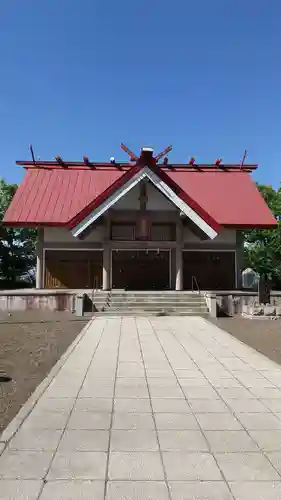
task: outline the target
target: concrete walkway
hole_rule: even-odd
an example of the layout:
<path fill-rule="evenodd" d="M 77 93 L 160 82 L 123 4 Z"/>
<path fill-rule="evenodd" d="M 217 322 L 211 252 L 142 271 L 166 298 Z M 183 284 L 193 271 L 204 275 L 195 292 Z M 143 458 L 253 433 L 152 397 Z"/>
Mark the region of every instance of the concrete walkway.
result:
<path fill-rule="evenodd" d="M 6 500 L 184 500 L 281 500 L 281 368 L 202 318 L 160 318 L 98 318 L 91 323 L 49 384 L 30 413 L 6 446 L 0 458 L 0 500 Z"/>

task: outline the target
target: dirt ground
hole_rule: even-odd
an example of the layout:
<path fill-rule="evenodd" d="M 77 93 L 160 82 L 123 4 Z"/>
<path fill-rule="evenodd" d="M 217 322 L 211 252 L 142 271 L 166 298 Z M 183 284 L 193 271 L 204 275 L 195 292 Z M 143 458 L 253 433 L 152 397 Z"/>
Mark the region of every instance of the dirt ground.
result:
<path fill-rule="evenodd" d="M 10 316 L 0 312 L 0 375 L 6 375 L 12 379 L 10 382 L 0 382 L 0 434 L 7 425 L 17 413 L 21 407 L 75 338 L 87 322 L 82 318 L 78 318 L 67 313 L 45 313 L 34 311 L 29 311 L 22 313 L 14 313 Z"/>
<path fill-rule="evenodd" d="M 212 320 L 212 322 L 246 344 L 254 348 L 265 355 L 272 360 L 281 365 L 281 320 L 252 320 L 240 318 L 220 318 Z"/>

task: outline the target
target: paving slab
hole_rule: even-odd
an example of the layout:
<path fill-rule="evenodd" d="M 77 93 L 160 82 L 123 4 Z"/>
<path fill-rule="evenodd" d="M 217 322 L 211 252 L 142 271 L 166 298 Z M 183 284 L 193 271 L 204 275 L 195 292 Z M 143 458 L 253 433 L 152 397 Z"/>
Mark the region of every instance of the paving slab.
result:
<path fill-rule="evenodd" d="M 205 437 L 207 441 L 212 452 L 246 452 L 259 451 L 259 448 L 255 436 L 250 436 L 246 431 L 242 430 L 237 431 L 235 430 L 229 430 L 217 431 L 211 430 L 213 431 L 204 431 Z"/>
<path fill-rule="evenodd" d="M 183 480 L 195 480 L 199 481 L 208 480 L 221 480 L 222 476 L 214 458 L 210 453 L 201 453 L 193 452 L 195 453 L 179 452 L 163 452 L 163 456 L 164 464 L 168 480 L 170 481 Z"/>
<path fill-rule="evenodd" d="M 110 446 L 112 451 L 157 451 L 159 447 L 158 445 L 157 434 L 155 430 L 117 430 L 113 429 L 111 432 L 111 437 Z"/>
<path fill-rule="evenodd" d="M 248 430 L 271 430 L 275 429 L 276 430 L 281 429 L 281 420 L 274 415 L 270 413 L 259 413 L 236 413 L 237 418 L 238 418 L 243 426 Z"/>
<path fill-rule="evenodd" d="M 233 500 L 233 497 L 230 492 L 226 484 L 222 481 L 191 481 L 185 482 L 179 481 L 177 482 L 169 482 L 170 491 L 172 500 Z"/>
<path fill-rule="evenodd" d="M 67 426 L 68 429 L 77 429 L 94 430 L 92 429 L 99 430 L 105 430 L 110 428 L 111 420 L 111 414 L 103 412 L 102 413 L 84 410 L 74 410 L 68 421 Z"/>
<path fill-rule="evenodd" d="M 261 450 L 268 451 L 281 451 L 281 431 L 279 430 L 251 430 L 250 429 L 249 434 L 256 443 L 257 443 Z"/>
<path fill-rule="evenodd" d="M 113 418 L 112 429 L 123 430 L 155 430 L 155 425 L 153 417 L 151 413 L 131 413 L 119 412 L 114 414 Z"/>
<path fill-rule="evenodd" d="M 43 481 L 29 480 L 2 480 L 0 483 L 0 500 L 37 500 L 43 485 Z"/>
<path fill-rule="evenodd" d="M 73 480 L 71 481 L 60 481 L 48 482 L 44 486 L 43 490 L 40 496 L 40 500 L 99 500 L 104 500 L 104 493 L 105 483 L 102 481 Z"/>
<path fill-rule="evenodd" d="M 216 399 L 213 400 L 209 399 L 189 399 L 188 401 L 192 411 L 197 414 L 206 413 L 208 414 L 213 413 L 227 413 L 231 411 L 228 407 L 222 400 Z"/>
<path fill-rule="evenodd" d="M 107 457 L 106 453 L 100 452 L 85 452 L 68 451 L 66 452 L 57 452 L 51 465 L 50 470 L 47 476 L 47 480 L 57 480 L 66 479 L 70 480 L 81 479 L 105 479 L 106 471 L 106 463 Z"/>
<path fill-rule="evenodd" d="M 42 479 L 45 477 L 53 457 L 53 452 L 37 450 L 36 451 L 16 450 L 6 449 L 0 458 L 0 479 L 32 479 L 37 480 Z"/>
<path fill-rule="evenodd" d="M 109 461 L 109 472 L 108 470 L 109 479 L 114 480 L 164 480 L 164 472 L 162 463 L 160 453 L 156 452 L 114 452 L 110 454 Z"/>
<path fill-rule="evenodd" d="M 199 430 L 198 424 L 194 415 L 190 414 L 176 413 L 155 413 L 155 421 L 157 430 L 185 430 L 192 429 Z"/>
<path fill-rule="evenodd" d="M 70 352 L 44 382 L 44 389 L 21 410 L 21 417 L 16 417 L 0 439 L 3 450 L 0 460 L 0 499 L 48 500 L 74 499 L 137 500 L 148 498 L 155 500 L 191 500 L 238 499 L 276 500 L 281 498 L 281 367 L 201 317 L 128 317 L 108 318 L 99 317 L 92 320 Z"/>
<path fill-rule="evenodd" d="M 226 479 L 230 481 L 240 481 L 263 480 L 278 480 L 280 477 L 274 468 L 267 459 L 262 452 L 249 452 L 247 453 L 216 453 L 215 456 L 218 464 Z M 273 461 L 277 462 L 276 457 L 274 457 Z"/>
<path fill-rule="evenodd" d="M 163 399 L 157 398 L 152 398 L 151 400 L 152 408 L 154 413 L 191 413 L 191 409 L 190 406 L 187 401 L 183 398 L 182 399 L 168 398 Z"/>
<path fill-rule="evenodd" d="M 58 452 L 85 451 L 102 451 L 107 452 L 109 444 L 109 430 L 87 430 L 81 429 L 77 430 L 67 429 L 64 434 L 58 448 Z"/>
<path fill-rule="evenodd" d="M 42 429 L 24 429 L 24 426 L 15 436 L 9 443 L 9 449 L 20 450 L 28 450 L 55 451 L 57 448 L 60 440 L 64 430 Z"/>
<path fill-rule="evenodd" d="M 230 482 L 230 487 L 231 491 L 234 496 L 235 500 L 280 500 L 281 496 L 281 482 L 272 482 L 252 481 L 250 482 L 244 482 L 240 483 L 234 482 Z"/>
<path fill-rule="evenodd" d="M 160 430 L 158 433 L 160 448 L 163 451 L 198 451 L 205 452 L 209 450 L 209 445 L 201 431 L 187 430 L 176 431 L 170 430 Z"/>
<path fill-rule="evenodd" d="M 199 424 L 202 429 L 207 431 L 208 430 L 244 430 L 241 424 L 235 416 L 229 413 L 197 413 L 196 416 Z"/>
<path fill-rule="evenodd" d="M 118 413 L 128 413 L 126 414 L 136 413 L 140 414 L 141 413 L 147 413 L 151 412 L 151 403 L 149 399 L 123 398 L 125 399 L 119 398 L 121 399 L 118 398 L 114 400 L 114 410 L 115 414 Z"/>
<path fill-rule="evenodd" d="M 106 500 L 143 500 L 147 499 L 152 500 L 169 500 L 169 495 L 168 488 L 164 481 L 109 481 L 107 485 Z"/>

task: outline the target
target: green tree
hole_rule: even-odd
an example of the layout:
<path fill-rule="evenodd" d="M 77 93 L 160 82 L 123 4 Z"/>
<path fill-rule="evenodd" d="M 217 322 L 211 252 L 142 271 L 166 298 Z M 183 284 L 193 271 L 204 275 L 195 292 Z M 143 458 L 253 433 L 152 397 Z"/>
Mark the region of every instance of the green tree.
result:
<path fill-rule="evenodd" d="M 9 228 L 0 223 L 0 288 L 19 286 L 20 283 L 28 282 L 32 283 L 34 274 L 35 258 L 35 248 L 37 236 L 36 230 L 25 228 Z M 13 184 L 8 184 L 2 179 L 0 179 L 0 221 L 2 221 L 5 213 L 17 189 L 17 185 Z"/>
<path fill-rule="evenodd" d="M 258 185 L 260 192 L 276 218 L 278 225 L 276 229 L 272 230 L 261 230 L 257 229 L 245 233 L 245 249 L 246 265 L 254 269 L 260 274 L 265 274 L 271 276 L 274 288 L 275 287 L 281 288 L 281 187 L 276 190 L 271 186 Z"/>

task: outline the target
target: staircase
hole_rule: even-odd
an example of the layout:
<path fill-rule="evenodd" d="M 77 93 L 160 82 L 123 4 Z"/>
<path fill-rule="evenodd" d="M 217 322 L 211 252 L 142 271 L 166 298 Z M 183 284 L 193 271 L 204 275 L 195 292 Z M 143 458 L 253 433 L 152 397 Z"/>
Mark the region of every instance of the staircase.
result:
<path fill-rule="evenodd" d="M 205 298 L 197 292 L 173 291 L 134 291 L 114 290 L 109 292 L 101 291 L 96 291 L 93 295 L 93 315 L 112 315 L 117 316 L 124 315 L 128 316 L 145 315 L 161 316 L 162 315 L 177 316 L 181 315 L 186 316 L 190 315 L 207 316 L 208 314 Z"/>

